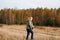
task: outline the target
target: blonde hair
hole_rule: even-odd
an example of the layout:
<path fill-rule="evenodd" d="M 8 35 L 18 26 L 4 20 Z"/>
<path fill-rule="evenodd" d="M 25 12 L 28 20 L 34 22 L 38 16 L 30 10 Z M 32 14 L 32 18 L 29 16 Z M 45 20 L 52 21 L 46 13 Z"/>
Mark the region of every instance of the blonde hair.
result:
<path fill-rule="evenodd" d="M 31 16 L 29 16 L 28 19 L 29 20 L 33 19 L 33 17 Z"/>

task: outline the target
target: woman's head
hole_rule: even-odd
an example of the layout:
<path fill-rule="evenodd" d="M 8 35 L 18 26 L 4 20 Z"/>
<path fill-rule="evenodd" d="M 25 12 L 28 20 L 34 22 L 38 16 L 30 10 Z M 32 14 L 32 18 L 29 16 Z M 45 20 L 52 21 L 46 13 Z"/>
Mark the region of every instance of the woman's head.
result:
<path fill-rule="evenodd" d="M 34 17 L 30 16 L 29 15 L 28 20 L 32 21 L 34 19 L 32 18 Z"/>

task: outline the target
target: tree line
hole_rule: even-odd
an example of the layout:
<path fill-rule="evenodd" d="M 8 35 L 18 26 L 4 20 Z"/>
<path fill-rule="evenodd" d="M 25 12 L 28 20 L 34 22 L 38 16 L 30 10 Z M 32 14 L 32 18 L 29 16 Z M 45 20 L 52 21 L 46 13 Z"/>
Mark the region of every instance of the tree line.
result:
<path fill-rule="evenodd" d="M 52 7 L 51 9 L 45 8 L 37 8 L 33 9 L 35 8 L 23 9 L 15 9 L 11 8 L 13 9 L 7 8 L 3 8 L 5 9 L 0 9 L 0 24 L 20 24 L 18 25 L 23 24 L 27 23 L 26 22 L 26 20 L 28 16 L 32 16 L 33 17 L 33 21 L 34 25 L 47 26 L 60 26 L 60 8 L 56 8 L 58 9 L 54 8 L 54 10 Z"/>

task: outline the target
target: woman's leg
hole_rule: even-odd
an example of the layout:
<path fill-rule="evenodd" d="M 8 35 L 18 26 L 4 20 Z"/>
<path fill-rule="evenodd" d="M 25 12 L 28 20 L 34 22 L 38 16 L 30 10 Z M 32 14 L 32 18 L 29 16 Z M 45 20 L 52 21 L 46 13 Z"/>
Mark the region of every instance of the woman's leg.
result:
<path fill-rule="evenodd" d="M 29 34 L 30 34 L 28 29 L 27 28 L 27 33 L 26 40 L 28 40 Z"/>
<path fill-rule="evenodd" d="M 31 32 L 31 40 L 33 40 L 33 36 L 34 34 L 33 30 L 29 31 Z"/>

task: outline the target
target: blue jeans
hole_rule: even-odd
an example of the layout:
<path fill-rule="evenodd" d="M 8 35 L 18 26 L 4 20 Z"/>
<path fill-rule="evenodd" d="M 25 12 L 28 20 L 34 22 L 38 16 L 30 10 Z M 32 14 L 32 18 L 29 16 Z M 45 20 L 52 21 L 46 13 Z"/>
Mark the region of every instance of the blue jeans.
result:
<path fill-rule="evenodd" d="M 26 40 L 28 40 L 28 38 L 31 32 L 31 40 L 33 40 L 33 33 L 32 29 L 27 29 L 27 33 Z"/>

